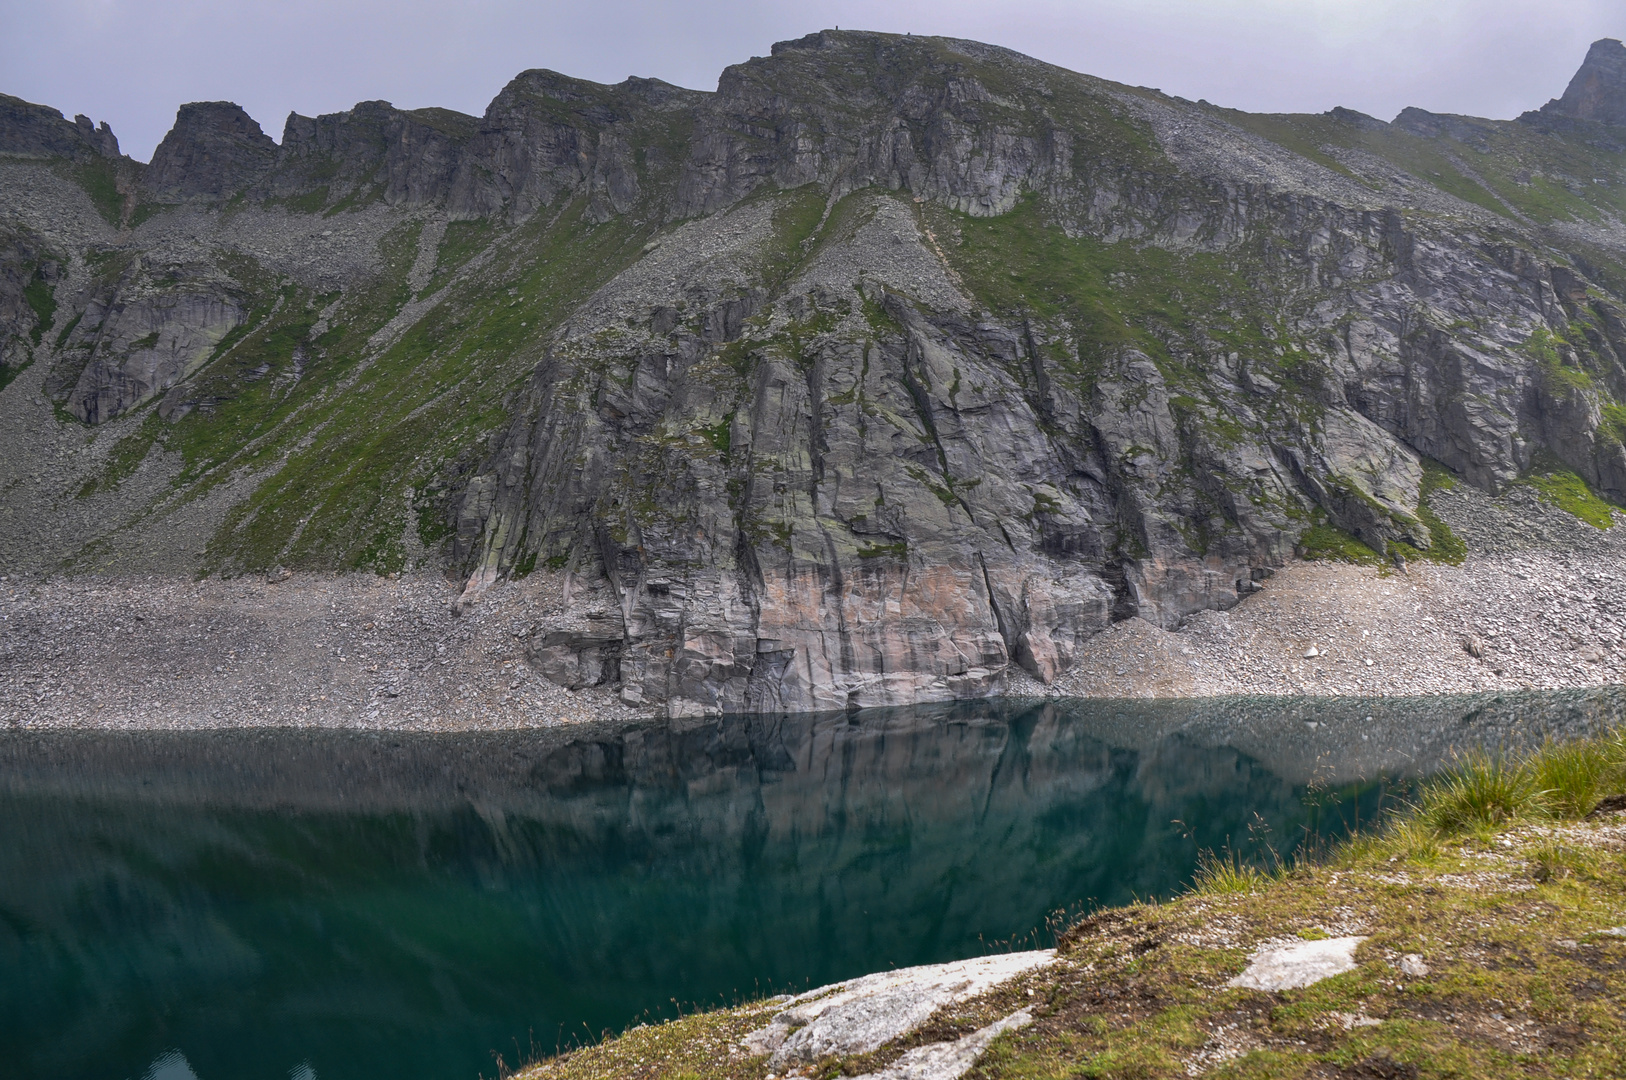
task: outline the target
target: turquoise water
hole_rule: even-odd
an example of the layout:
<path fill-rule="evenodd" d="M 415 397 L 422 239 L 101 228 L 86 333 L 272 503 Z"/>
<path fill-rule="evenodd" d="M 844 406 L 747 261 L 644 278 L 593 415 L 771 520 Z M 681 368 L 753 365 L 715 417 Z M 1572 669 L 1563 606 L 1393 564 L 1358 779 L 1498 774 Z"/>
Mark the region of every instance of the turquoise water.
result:
<path fill-rule="evenodd" d="M 22 1078 L 364 1080 L 494 1076 L 499 1066 L 684 1007 L 815 985 L 878 969 L 1048 943 L 1051 914 L 1178 891 L 1203 847 L 1287 853 L 1306 836 L 1331 838 L 1372 817 L 1396 780 L 1429 770 L 1453 747 L 1591 730 L 1620 714 L 1615 693 L 1412 701 L 1258 701 L 974 706 L 485 735 L 378 735 L 288 731 L 167 734 L 0 733 L 0 1074 Z"/>

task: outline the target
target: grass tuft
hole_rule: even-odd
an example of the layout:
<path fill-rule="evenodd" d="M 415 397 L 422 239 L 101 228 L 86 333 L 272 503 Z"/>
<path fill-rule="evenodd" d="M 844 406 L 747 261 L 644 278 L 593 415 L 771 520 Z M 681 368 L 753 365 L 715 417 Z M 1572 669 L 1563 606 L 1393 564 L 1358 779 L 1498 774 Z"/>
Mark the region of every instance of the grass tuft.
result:
<path fill-rule="evenodd" d="M 1450 835 L 1496 827 L 1525 814 L 1538 805 L 1540 793 L 1529 764 L 1505 755 L 1474 751 L 1460 757 L 1455 766 L 1425 783 L 1419 799 L 1417 820 L 1441 835 Z"/>
<path fill-rule="evenodd" d="M 1546 808 L 1556 817 L 1572 819 L 1585 816 L 1605 797 L 1626 789 L 1626 746 L 1618 736 L 1608 739 L 1546 744 L 1528 763 L 1533 784 Z"/>
<path fill-rule="evenodd" d="M 1589 814 L 1603 798 L 1626 790 L 1626 738 L 1618 733 L 1602 738 L 1548 743 L 1526 755 L 1496 754 L 1478 750 L 1461 756 L 1452 768 L 1424 783 L 1412 814 L 1394 821 L 1386 842 L 1401 847 L 1413 846 L 1425 831 L 1438 838 L 1493 829 L 1518 820 L 1576 820 Z"/>
<path fill-rule="evenodd" d="M 1243 860 L 1237 852 L 1228 850 L 1221 854 L 1207 849 L 1200 853 L 1191 891 L 1202 895 L 1215 896 L 1252 893 L 1266 883 L 1270 876 L 1263 870 Z"/>

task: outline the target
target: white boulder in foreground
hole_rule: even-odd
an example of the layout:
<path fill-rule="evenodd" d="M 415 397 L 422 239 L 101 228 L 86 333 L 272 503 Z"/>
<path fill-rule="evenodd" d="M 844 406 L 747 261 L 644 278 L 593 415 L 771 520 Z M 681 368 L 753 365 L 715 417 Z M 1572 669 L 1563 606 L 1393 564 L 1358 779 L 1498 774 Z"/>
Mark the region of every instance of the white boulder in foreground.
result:
<path fill-rule="evenodd" d="M 747 1035 L 740 1046 L 752 1055 L 772 1053 L 771 1064 L 810 1063 L 827 1056 L 843 1056 L 870 1052 L 918 1027 L 942 1006 L 973 998 L 1030 969 L 1044 965 L 1054 957 L 1054 950 L 1035 950 L 883 972 L 809 991 L 788 1000 L 785 1008 L 765 1026 Z M 878 1075 L 890 1080 L 946 1080 L 963 1072 L 999 1032 L 1028 1021 L 1024 1010 L 956 1041 L 917 1048 Z M 963 1050 L 966 1064 L 956 1072 L 923 1069 L 941 1055 L 946 1064 L 955 1047 Z M 916 1064 L 904 1065 L 914 1055 Z"/>
<path fill-rule="evenodd" d="M 1355 968 L 1354 950 L 1366 938 L 1362 935 L 1301 942 L 1264 949 L 1258 952 L 1244 972 L 1227 985 L 1266 991 L 1275 991 L 1304 987 Z"/>

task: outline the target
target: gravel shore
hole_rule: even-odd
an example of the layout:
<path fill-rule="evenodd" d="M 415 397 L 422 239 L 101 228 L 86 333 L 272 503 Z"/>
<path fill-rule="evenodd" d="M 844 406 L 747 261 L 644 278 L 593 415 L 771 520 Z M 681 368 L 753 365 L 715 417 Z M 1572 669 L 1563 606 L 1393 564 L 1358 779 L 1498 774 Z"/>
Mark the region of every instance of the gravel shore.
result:
<path fill-rule="evenodd" d="M 167 728 L 297 726 L 454 730 L 546 726 L 590 720 L 628 719 L 648 713 L 623 706 L 607 689 L 566 690 L 534 675 L 524 661 L 525 640 L 538 620 L 565 621 L 561 575 L 540 574 L 494 587 L 483 603 L 459 619 L 450 614 L 457 588 L 435 574 L 383 578 L 367 574 L 337 576 L 296 574 L 279 581 L 256 577 L 222 580 L 57 578 L 0 580 L 0 723 L 24 727 Z"/>
<path fill-rule="evenodd" d="M 436 573 L 396 576 L 299 574 L 198 581 L 178 578 L 0 577 L 0 723 L 15 727 L 167 728 L 297 726 L 432 730 L 534 727 L 647 716 L 603 687 L 569 691 L 540 678 L 525 662 L 525 643 L 534 630 L 570 627 L 611 602 L 607 588 L 565 590 L 564 574 L 541 573 L 498 585 L 462 618 L 450 613 L 459 588 Z M 1509 689 L 1551 689 L 1626 683 L 1626 527 L 1597 530 L 1518 487 L 1497 500 L 1463 487 L 1434 495 L 1437 511 L 1467 543 L 1471 555 L 1461 567 L 1415 563 L 1403 569 L 1295 561 L 1229 612 L 1200 612 L 1174 632 L 1131 618 L 1090 640 L 1072 669 L 1049 687 L 1017 673 L 1006 687 L 1011 696 L 1174 697 L 1240 694 L 1402 696 Z"/>

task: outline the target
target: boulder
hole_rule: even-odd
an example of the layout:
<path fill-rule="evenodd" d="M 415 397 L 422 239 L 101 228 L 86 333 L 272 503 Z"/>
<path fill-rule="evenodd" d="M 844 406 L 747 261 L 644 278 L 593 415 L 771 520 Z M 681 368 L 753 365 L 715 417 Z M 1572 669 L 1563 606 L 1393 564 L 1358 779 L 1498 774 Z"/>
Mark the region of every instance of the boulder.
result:
<path fill-rule="evenodd" d="M 620 661 L 623 643 L 622 619 L 617 614 L 592 614 L 585 617 L 586 627 L 580 630 L 553 631 L 533 636 L 528 644 L 526 654 L 528 663 L 548 680 L 572 690 L 620 682 Z"/>

